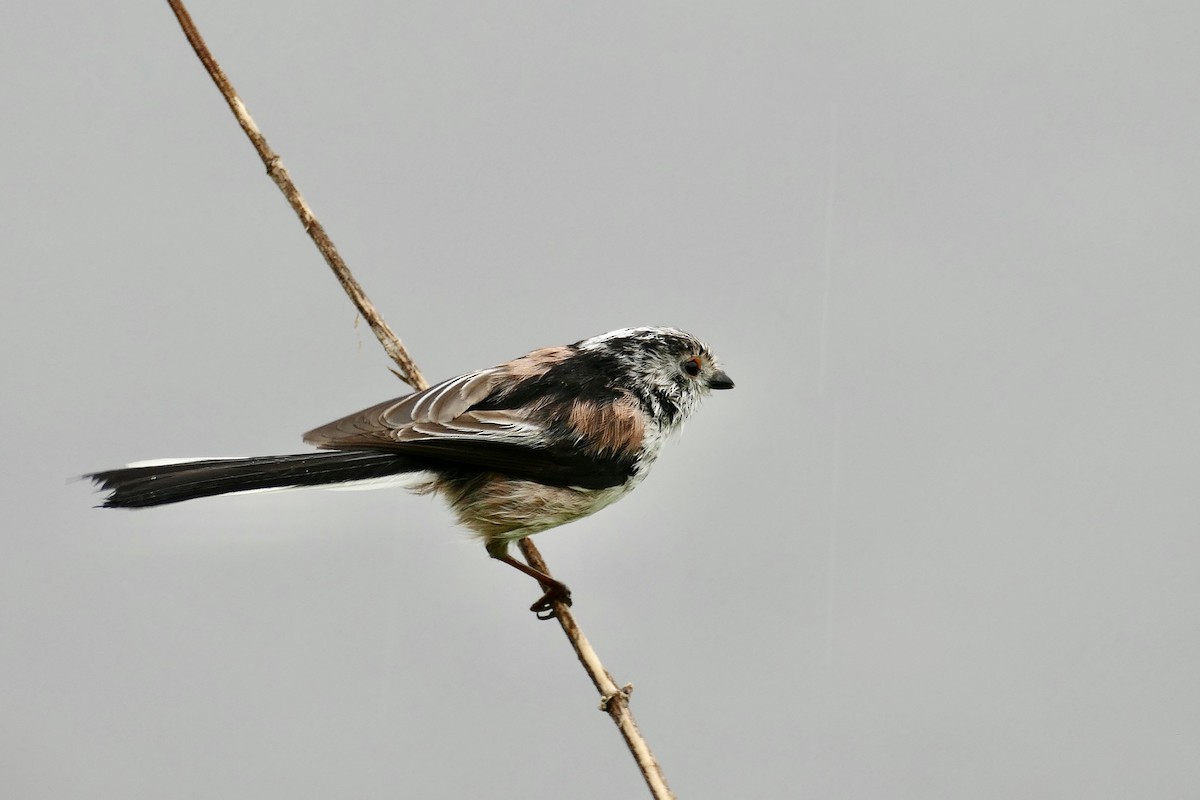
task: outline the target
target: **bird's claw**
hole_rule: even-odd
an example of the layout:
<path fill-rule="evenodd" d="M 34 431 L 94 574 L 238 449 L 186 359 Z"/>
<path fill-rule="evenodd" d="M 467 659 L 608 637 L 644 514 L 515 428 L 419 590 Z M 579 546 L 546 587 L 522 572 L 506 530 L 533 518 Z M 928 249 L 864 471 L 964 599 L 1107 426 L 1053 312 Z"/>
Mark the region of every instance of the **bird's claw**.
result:
<path fill-rule="evenodd" d="M 556 586 L 548 588 L 542 597 L 530 606 L 530 610 L 534 612 L 539 620 L 547 620 L 556 618 L 555 603 L 560 602 L 569 607 L 573 604 L 570 590 L 565 586 Z"/>

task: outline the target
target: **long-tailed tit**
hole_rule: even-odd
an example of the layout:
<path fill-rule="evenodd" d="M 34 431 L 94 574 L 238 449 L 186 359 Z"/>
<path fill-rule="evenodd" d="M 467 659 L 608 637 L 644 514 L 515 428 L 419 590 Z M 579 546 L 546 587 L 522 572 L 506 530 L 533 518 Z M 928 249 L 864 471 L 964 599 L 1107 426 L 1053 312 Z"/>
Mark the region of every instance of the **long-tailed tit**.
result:
<path fill-rule="evenodd" d="M 670 328 L 643 327 L 617 330 L 569 345 L 543 348 L 506 363 L 445 381 L 428 389 L 385 402 L 310 431 L 303 440 L 327 451 L 293 455 L 146 463 L 87 475 L 108 493 L 104 508 L 139 508 L 234 492 L 314 486 L 396 485 L 445 497 L 461 523 L 482 538 L 490 555 L 534 577 L 546 587 L 546 594 L 530 608 L 540 615 L 551 615 L 554 600 L 571 601 L 566 585 L 508 555 L 509 543 L 594 513 L 629 493 L 647 474 L 667 437 L 678 429 L 710 390 L 735 386 L 705 345 L 689 334 Z"/>

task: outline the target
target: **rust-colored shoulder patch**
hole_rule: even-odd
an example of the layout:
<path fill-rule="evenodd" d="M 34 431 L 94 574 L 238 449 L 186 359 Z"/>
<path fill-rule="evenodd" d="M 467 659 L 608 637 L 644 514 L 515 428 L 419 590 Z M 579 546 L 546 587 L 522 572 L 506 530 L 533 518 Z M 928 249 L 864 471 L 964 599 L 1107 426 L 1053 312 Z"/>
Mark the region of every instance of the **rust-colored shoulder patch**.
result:
<path fill-rule="evenodd" d="M 563 361 L 572 355 L 572 348 L 565 346 L 554 346 L 538 349 L 511 361 L 504 365 L 507 373 L 512 377 L 519 380 L 538 377 L 545 373 L 554 365 Z"/>
<path fill-rule="evenodd" d="M 601 453 L 631 453 L 640 449 L 645 433 L 645 426 L 643 416 L 635 400 L 631 397 L 624 397 L 612 403 L 602 405 L 578 400 L 572 403 L 568 420 L 569 424 L 589 448 Z"/>

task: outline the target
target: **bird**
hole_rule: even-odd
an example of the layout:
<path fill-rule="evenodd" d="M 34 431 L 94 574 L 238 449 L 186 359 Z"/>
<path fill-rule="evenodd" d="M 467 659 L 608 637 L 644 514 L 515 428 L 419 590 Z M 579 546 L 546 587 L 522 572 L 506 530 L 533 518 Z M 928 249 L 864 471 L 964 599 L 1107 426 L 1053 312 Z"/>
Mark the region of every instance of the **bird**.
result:
<path fill-rule="evenodd" d="M 377 404 L 309 431 L 303 441 L 320 449 L 309 453 L 255 457 L 157 460 L 85 475 L 107 494 L 101 508 L 142 508 L 231 493 L 307 487 L 358 488 L 399 485 L 417 493 L 443 496 L 461 524 L 482 540 L 489 555 L 538 580 L 546 593 L 529 608 L 541 619 L 553 618 L 556 601 L 571 605 L 571 591 L 563 582 L 509 555 L 511 543 L 595 513 L 630 493 L 647 475 L 667 438 L 678 431 L 710 391 L 735 387 L 711 350 L 693 335 L 671 327 L 621 328 L 567 345 L 545 347 L 493 367 L 461 375 L 416 392 Z"/>

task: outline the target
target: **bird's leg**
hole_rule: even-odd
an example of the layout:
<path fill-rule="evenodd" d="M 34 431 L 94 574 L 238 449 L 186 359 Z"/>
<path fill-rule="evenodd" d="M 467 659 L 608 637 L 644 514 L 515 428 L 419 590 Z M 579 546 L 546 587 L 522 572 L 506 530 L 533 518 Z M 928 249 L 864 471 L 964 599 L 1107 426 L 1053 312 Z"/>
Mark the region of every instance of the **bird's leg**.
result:
<path fill-rule="evenodd" d="M 507 564 L 538 581 L 544 590 L 543 596 L 529 607 L 539 619 L 545 620 L 555 618 L 554 602 L 562 602 L 568 606 L 572 605 L 571 591 L 566 584 L 541 571 L 510 556 L 507 551 L 509 542 L 505 540 L 495 540 L 487 544 L 488 553 L 493 558 Z"/>

